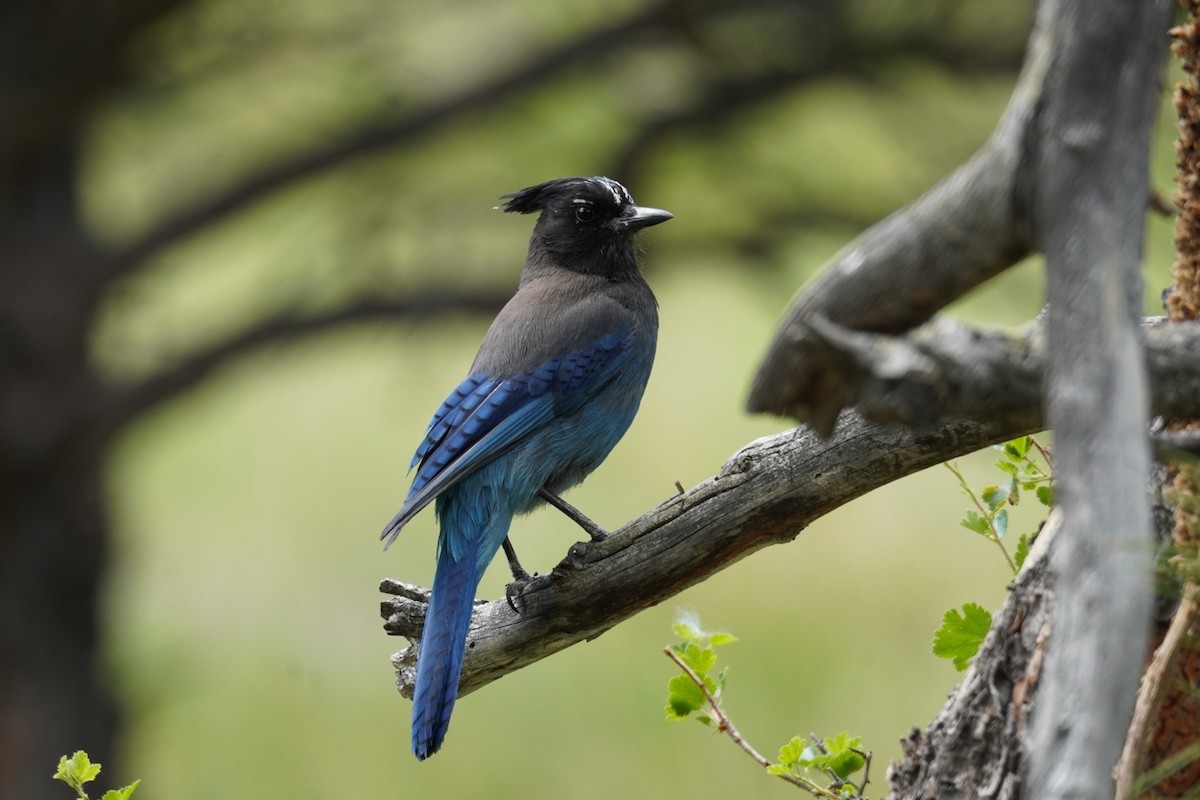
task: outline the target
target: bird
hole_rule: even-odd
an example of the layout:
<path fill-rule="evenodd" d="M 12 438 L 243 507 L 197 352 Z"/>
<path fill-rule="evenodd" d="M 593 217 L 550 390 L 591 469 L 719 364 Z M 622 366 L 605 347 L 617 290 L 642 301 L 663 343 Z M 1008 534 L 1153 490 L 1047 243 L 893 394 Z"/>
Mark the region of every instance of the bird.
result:
<path fill-rule="evenodd" d="M 512 518 L 549 502 L 581 524 L 597 540 L 604 532 L 558 496 L 598 467 L 629 427 L 639 407 L 654 361 L 658 328 L 657 300 L 643 275 L 635 238 L 639 230 L 673 218 L 669 211 L 636 205 L 627 189 L 612 178 L 595 176 L 553 179 L 500 197 L 503 212 L 538 214 L 516 292 L 494 319 L 464 380 L 450 394 L 434 414 L 408 469 L 416 471 L 402 506 L 380 535 L 387 549 L 407 522 L 432 501 L 439 524 L 434 581 L 419 643 L 412 716 L 412 750 L 417 760 L 424 760 L 442 747 L 457 695 L 476 589 L 486 568 L 503 546 L 516 580 L 526 577 L 507 538 Z"/>

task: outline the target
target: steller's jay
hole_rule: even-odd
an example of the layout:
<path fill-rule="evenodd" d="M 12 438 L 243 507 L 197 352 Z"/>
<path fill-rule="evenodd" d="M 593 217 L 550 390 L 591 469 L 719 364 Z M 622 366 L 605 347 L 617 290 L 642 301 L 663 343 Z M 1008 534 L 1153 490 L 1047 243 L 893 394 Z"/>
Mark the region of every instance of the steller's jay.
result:
<path fill-rule="evenodd" d="M 557 496 L 578 483 L 602 462 L 632 422 L 645 388 L 655 352 L 658 322 L 656 301 L 640 270 L 633 236 L 639 229 L 671 219 L 669 211 L 636 206 L 626 188 L 606 177 L 574 177 L 549 181 L 502 197 L 504 212 L 541 213 L 532 235 L 518 290 L 492 323 L 467 376 L 436 411 L 409 469 L 420 464 L 403 506 L 381 534 L 389 546 L 404 525 L 432 500 L 440 523 L 435 577 L 419 648 L 412 723 L 412 750 L 421 761 L 438 750 L 443 741 L 457 694 L 475 592 L 487 565 L 504 545 L 515 578 L 525 577 L 506 538 L 513 515 L 530 511 L 544 500 L 565 511 L 597 538 L 604 533 Z"/>

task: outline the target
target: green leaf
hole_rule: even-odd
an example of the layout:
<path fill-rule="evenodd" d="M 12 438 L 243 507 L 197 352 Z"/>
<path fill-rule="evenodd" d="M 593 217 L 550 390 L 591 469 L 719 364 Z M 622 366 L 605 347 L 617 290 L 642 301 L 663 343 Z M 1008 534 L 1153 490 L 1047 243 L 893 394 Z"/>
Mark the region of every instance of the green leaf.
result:
<path fill-rule="evenodd" d="M 793 766 L 799 761 L 807 743 L 802 737 L 796 736 L 779 748 L 779 760 L 783 765 Z"/>
<path fill-rule="evenodd" d="M 1006 534 L 1007 530 L 1008 518 L 1007 509 L 1001 509 L 995 516 L 992 521 L 995 532 L 999 538 L 1003 538 Z"/>
<path fill-rule="evenodd" d="M 829 754 L 838 754 L 853 749 L 862 749 L 862 743 L 861 737 L 851 737 L 847 732 L 843 731 L 833 737 L 823 739 L 824 746 Z"/>
<path fill-rule="evenodd" d="M 1024 436 L 1004 443 L 1003 448 L 1006 455 L 1015 460 L 1023 460 L 1032 445 L 1030 437 Z"/>
<path fill-rule="evenodd" d="M 720 646 L 725 644 L 732 643 L 737 641 L 737 637 L 727 632 L 719 632 L 711 635 L 709 641 L 710 645 L 714 647 Z"/>
<path fill-rule="evenodd" d="M 866 764 L 865 759 L 856 750 L 862 750 L 862 742 L 861 737 L 852 737 L 844 731 L 834 737 L 824 739 L 823 743 L 827 752 L 825 760 L 824 768 L 832 770 L 839 778 L 844 780 L 850 775 L 862 768 Z"/>
<path fill-rule="evenodd" d="M 1019 471 L 1017 466 L 1011 462 L 1006 460 L 999 460 L 994 463 L 996 467 L 1014 477 L 1016 477 Z"/>
<path fill-rule="evenodd" d="M 101 764 L 97 763 L 93 764 L 84 750 L 77 750 L 69 759 L 65 756 L 61 757 L 54 778 L 64 782 L 83 794 L 83 784 L 93 780 L 101 773 Z"/>
<path fill-rule="evenodd" d="M 119 790 L 109 790 L 102 796 L 101 800 L 128 800 L 140 783 L 140 780 L 135 780 L 134 783 Z"/>
<path fill-rule="evenodd" d="M 701 648 L 697 647 L 694 653 L 690 651 L 685 658 L 686 663 L 699 675 L 704 676 L 715 666 L 716 659 L 716 655 L 711 647 Z"/>
<path fill-rule="evenodd" d="M 1046 506 L 1052 506 L 1054 501 L 1054 495 L 1053 488 L 1048 485 L 1037 486 L 1036 492 L 1036 496 L 1041 503 Z"/>
<path fill-rule="evenodd" d="M 936 657 L 952 659 L 956 670 L 961 671 L 966 669 L 969 661 L 978 651 L 991 624 L 991 614 L 976 603 L 965 603 L 961 615 L 955 608 L 946 612 L 941 626 L 935 633 L 931 650 Z"/>
<path fill-rule="evenodd" d="M 671 678 L 668 685 L 669 691 L 668 704 L 665 709 L 668 720 L 680 720 L 685 718 L 690 714 L 704 707 L 706 700 L 700 688 L 687 675 L 681 674 Z"/>
<path fill-rule="evenodd" d="M 1018 479 L 1014 476 L 1011 480 L 1008 489 L 1008 501 L 1010 505 L 1017 505 L 1020 501 L 1020 489 Z"/>
<path fill-rule="evenodd" d="M 1006 489 L 993 485 L 984 488 L 982 494 L 982 498 L 984 502 L 989 508 L 993 510 L 1005 502 L 1007 498 L 1008 494 Z"/>
<path fill-rule="evenodd" d="M 681 654 L 683 662 L 699 675 L 703 676 L 714 666 L 716 658 L 715 654 L 711 648 L 702 648 L 694 643 L 688 643 Z"/>
<path fill-rule="evenodd" d="M 845 779 L 850 775 L 862 768 L 866 763 L 864 758 L 852 749 L 846 747 L 835 752 L 829 745 L 830 739 L 825 739 L 826 748 L 830 751 L 826 758 L 825 768 L 830 769 L 841 779 Z M 854 747 L 861 748 L 861 739 L 856 737 Z M 844 732 L 840 736 L 846 736 Z"/>
<path fill-rule="evenodd" d="M 1019 537 L 1014 556 L 1014 561 L 1018 570 L 1021 569 L 1029 553 L 1029 538 L 1027 534 L 1023 534 Z"/>
<path fill-rule="evenodd" d="M 975 511 L 969 509 L 960 521 L 961 526 L 977 533 L 986 534 L 990 534 L 990 528 L 986 519 L 982 517 Z"/>
<path fill-rule="evenodd" d="M 65 755 L 60 757 L 56 773 L 53 776 L 54 779 L 69 783 L 68 764 L 68 759 Z"/>
<path fill-rule="evenodd" d="M 791 774 L 792 768 L 784 764 L 772 764 L 767 767 L 768 773 L 774 775 L 782 775 Z"/>

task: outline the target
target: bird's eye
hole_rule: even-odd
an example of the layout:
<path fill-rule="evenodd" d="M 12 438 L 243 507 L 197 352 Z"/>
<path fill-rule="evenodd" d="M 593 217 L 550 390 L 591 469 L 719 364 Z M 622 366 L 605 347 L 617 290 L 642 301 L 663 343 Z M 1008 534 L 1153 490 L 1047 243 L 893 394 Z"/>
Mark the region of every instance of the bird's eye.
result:
<path fill-rule="evenodd" d="M 587 205 L 580 204 L 575 206 L 575 217 L 578 222 L 586 223 L 590 222 L 594 219 L 595 213 L 593 208 Z"/>

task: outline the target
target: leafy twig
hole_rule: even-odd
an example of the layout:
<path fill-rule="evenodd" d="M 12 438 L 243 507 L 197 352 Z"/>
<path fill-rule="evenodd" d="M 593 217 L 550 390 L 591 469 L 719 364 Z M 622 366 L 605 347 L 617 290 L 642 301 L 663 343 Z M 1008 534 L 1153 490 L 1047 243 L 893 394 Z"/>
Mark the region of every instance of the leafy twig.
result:
<path fill-rule="evenodd" d="M 747 754 L 765 768 L 770 768 L 774 764 L 761 754 L 742 736 L 733 723 L 720 707 L 719 703 L 702 679 L 669 647 L 665 647 L 663 651 L 697 686 L 704 695 L 709 707 L 714 725 L 717 731 L 726 734 Z M 815 792 L 821 790 L 819 786 L 792 775 L 779 775 L 790 783 Z"/>
<path fill-rule="evenodd" d="M 682 643 L 665 647 L 664 652 L 683 672 L 669 681 L 669 697 L 666 711 L 668 719 L 681 720 L 695 714 L 693 718 L 725 734 L 747 754 L 770 773 L 815 796 L 829 800 L 863 800 L 862 791 L 868 781 L 871 753 L 861 750 L 861 739 L 844 732 L 825 740 L 810 735 L 811 742 L 797 736 L 780 748 L 778 762 L 774 763 L 757 751 L 740 733 L 720 705 L 726 678 L 725 669 L 714 676 L 709 674 L 716 664 L 715 647 L 734 641 L 736 637 L 724 632 L 708 633 L 700 628 L 697 619 L 682 619 L 673 626 Z M 863 782 L 858 786 L 847 777 L 864 769 Z M 826 788 L 809 775 L 829 776 L 830 782 Z"/>
<path fill-rule="evenodd" d="M 101 763 L 91 762 L 87 753 L 80 749 L 69 758 L 65 755 L 61 757 L 54 778 L 68 784 L 77 794 L 78 800 L 91 800 L 83 785 L 92 781 L 101 773 Z M 100 800 L 128 800 L 140 783 L 139 779 L 130 785 L 117 790 L 107 790 Z"/>
<path fill-rule="evenodd" d="M 1006 532 L 1007 512 L 1002 509 L 996 514 L 995 509 L 989 510 L 972 489 L 959 469 L 950 462 L 944 462 L 944 466 L 957 478 L 964 493 L 968 496 L 979 511 L 979 515 L 974 518 L 967 517 L 963 522 L 964 526 L 981 533 L 998 546 L 1014 575 L 1019 569 L 1001 540 Z M 1005 530 L 1001 530 L 999 526 L 1005 526 Z"/>
<path fill-rule="evenodd" d="M 1053 505 L 1053 463 L 1051 451 L 1031 436 L 1023 436 L 995 447 L 1005 456 L 994 465 L 1008 476 L 1004 484 L 987 486 L 979 493 L 973 490 L 955 464 L 945 461 L 944 466 L 955 475 L 964 494 L 968 496 L 978 511 L 968 511 L 959 524 L 996 543 L 1014 574 L 1018 572 L 1028 552 L 1029 544 L 1035 534 L 1019 536 L 1015 557 L 1011 557 L 1002 540 L 1008 532 L 1008 505 L 1018 505 L 1022 490 L 1034 492 L 1039 502 L 1046 506 Z M 1045 461 L 1047 468 L 1043 469 L 1030 455 L 1031 449 L 1035 449 Z"/>

